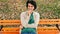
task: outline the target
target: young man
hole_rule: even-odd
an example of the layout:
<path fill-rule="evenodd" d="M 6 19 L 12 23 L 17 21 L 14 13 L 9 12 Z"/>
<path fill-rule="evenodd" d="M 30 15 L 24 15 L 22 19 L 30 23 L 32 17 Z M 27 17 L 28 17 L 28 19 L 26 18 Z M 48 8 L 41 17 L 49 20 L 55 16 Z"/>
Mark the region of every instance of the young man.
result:
<path fill-rule="evenodd" d="M 35 10 L 37 7 L 36 2 L 32 0 L 29 1 L 29 0 L 26 2 L 27 11 L 21 13 L 21 21 L 22 27 L 21 34 L 37 34 L 37 31 L 36 30 L 39 22 L 40 16 L 38 12 L 35 12 Z"/>

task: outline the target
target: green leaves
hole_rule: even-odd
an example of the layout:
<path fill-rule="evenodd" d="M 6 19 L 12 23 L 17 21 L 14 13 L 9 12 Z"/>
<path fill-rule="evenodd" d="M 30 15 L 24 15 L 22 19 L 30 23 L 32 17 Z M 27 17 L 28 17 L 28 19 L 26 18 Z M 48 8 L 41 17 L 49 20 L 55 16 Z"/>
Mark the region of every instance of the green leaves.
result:
<path fill-rule="evenodd" d="M 20 0 L 0 0 L 0 16 L 1 14 L 0 19 L 20 19 L 20 14 L 21 12 L 26 10 L 26 5 L 25 7 L 26 3 L 25 5 L 26 1 L 26 0 L 25 1 L 23 0 L 18 1 Z M 60 0 L 36 0 L 37 4 L 37 8 L 36 12 L 37 10 L 40 14 L 40 18 L 43 19 L 47 19 L 45 18 L 50 19 L 59 19 L 60 17 Z"/>
<path fill-rule="evenodd" d="M 7 2 L 9 0 L 0 0 L 0 2 Z"/>

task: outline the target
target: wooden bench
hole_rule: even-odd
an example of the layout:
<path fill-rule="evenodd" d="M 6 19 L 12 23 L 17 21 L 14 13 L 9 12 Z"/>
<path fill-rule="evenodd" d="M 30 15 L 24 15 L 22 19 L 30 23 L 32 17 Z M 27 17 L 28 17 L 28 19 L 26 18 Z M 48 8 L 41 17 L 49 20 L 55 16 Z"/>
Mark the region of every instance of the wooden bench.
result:
<path fill-rule="evenodd" d="M 37 32 L 38 32 L 38 34 L 58 34 L 59 31 L 58 30 L 54 25 L 56 24 L 60 24 L 60 19 L 40 19 L 39 25 L 38 25 Z M 21 21 L 20 20 L 0 20 L 0 25 L 3 25 L 4 26 L 0 32 L 2 32 L 2 34 L 19 34 L 20 27 L 19 26 L 21 25 Z M 46 24 L 49 24 L 49 25 Z M 53 25 L 51 26 L 51 25 Z M 18 25 L 18 26 L 17 26 Z M 50 25 L 50 26 L 49 25 Z"/>

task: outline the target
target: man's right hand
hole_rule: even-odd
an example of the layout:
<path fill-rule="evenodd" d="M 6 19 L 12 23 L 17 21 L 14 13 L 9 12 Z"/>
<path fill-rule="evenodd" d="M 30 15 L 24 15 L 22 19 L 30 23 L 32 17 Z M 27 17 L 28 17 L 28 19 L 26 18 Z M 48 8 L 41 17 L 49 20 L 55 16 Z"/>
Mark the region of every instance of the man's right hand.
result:
<path fill-rule="evenodd" d="M 20 26 L 21 30 L 23 27 L 24 26 Z"/>

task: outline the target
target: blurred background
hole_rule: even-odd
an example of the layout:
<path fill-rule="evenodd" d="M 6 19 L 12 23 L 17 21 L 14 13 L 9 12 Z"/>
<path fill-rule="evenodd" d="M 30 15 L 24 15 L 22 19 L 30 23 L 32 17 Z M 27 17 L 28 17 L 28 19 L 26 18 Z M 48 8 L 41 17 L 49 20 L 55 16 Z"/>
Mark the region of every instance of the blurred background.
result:
<path fill-rule="evenodd" d="M 20 13 L 26 11 L 27 9 L 26 8 L 26 4 L 25 4 L 27 0 L 0 0 L 0 20 L 20 20 Z M 37 3 L 37 9 L 34 11 L 38 11 L 40 14 L 40 19 L 60 19 L 60 0 L 35 0 Z"/>

